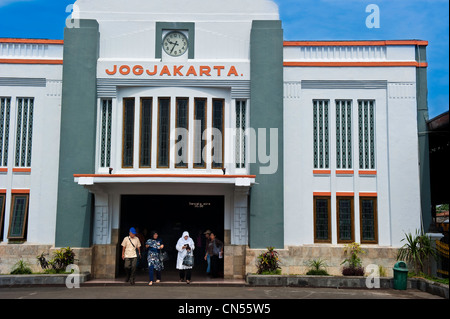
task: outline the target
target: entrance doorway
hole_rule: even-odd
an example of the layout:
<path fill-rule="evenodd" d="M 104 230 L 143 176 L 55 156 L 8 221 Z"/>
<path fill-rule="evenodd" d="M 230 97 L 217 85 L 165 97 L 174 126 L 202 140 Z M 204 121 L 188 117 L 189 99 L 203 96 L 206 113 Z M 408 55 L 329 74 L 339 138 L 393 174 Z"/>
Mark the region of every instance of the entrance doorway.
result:
<path fill-rule="evenodd" d="M 169 260 L 164 263 L 163 281 L 176 281 L 178 274 L 176 267 L 177 251 L 175 247 L 178 240 L 184 231 L 188 231 L 196 246 L 194 251 L 195 263 L 193 270 L 193 280 L 207 280 L 206 269 L 208 264 L 204 261 L 205 249 L 205 237 L 204 232 L 209 229 L 215 232 L 218 239 L 224 241 L 224 196 L 174 195 L 123 195 L 121 199 L 120 234 L 120 240 L 127 236 L 130 228 L 135 227 L 144 236 L 145 240 L 149 239 L 152 231 L 157 231 L 165 246 L 164 250 L 169 254 Z M 144 260 L 137 271 L 137 280 L 149 280 Z M 123 263 L 120 253 L 118 257 L 119 269 L 119 277 L 124 275 Z M 223 262 L 219 271 L 223 274 Z"/>

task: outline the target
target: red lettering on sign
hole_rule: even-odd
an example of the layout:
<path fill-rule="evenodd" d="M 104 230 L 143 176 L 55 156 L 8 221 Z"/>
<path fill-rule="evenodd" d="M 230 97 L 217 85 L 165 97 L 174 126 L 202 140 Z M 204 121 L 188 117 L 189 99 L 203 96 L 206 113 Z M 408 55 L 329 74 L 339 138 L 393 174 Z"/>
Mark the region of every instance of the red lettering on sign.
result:
<path fill-rule="evenodd" d="M 151 76 L 158 74 L 157 73 L 157 67 L 155 64 L 153 72 L 150 72 L 147 68 L 146 73 Z"/>
<path fill-rule="evenodd" d="M 208 66 L 200 66 L 200 76 L 206 75 L 207 76 L 211 76 L 210 71 L 211 73 L 211 68 Z"/>
<path fill-rule="evenodd" d="M 178 66 L 180 67 L 174 66 L 174 68 L 173 75 L 175 76 L 180 75 L 178 76 L 183 76 L 182 72 L 181 74 L 181 69 L 185 67 L 183 66 Z"/>
<path fill-rule="evenodd" d="M 141 65 L 137 65 L 133 67 L 133 72 L 134 74 L 139 76 L 143 74 L 144 70 L 142 66 Z"/>
<path fill-rule="evenodd" d="M 115 75 L 117 72 L 117 65 L 114 65 L 114 67 L 113 71 L 108 71 L 110 70 L 106 69 L 106 73 L 109 75 Z"/>
<path fill-rule="evenodd" d="M 119 70 L 120 74 L 124 75 L 128 75 L 129 74 L 131 70 L 129 66 L 127 65 L 122 65 Z"/>
<path fill-rule="evenodd" d="M 214 66 L 214 69 L 217 70 L 217 76 L 221 76 L 221 70 L 223 70 L 226 68 L 223 66 Z"/>
<path fill-rule="evenodd" d="M 160 76 L 164 75 L 165 74 L 169 76 L 171 76 L 171 74 L 168 67 L 166 66 L 164 66 L 161 71 Z"/>
<path fill-rule="evenodd" d="M 227 76 L 229 76 L 233 75 L 238 76 L 238 74 L 235 67 L 233 66 L 231 66 Z"/>
<path fill-rule="evenodd" d="M 197 76 L 197 73 L 194 67 L 195 66 L 191 66 L 186 74 L 186 76 L 188 76 L 192 75 Z"/>

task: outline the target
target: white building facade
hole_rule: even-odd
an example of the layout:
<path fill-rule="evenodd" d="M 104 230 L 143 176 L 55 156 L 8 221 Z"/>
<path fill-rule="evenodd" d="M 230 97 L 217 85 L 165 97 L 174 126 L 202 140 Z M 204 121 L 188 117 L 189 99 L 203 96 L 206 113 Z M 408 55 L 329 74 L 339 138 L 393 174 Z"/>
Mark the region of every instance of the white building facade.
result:
<path fill-rule="evenodd" d="M 368 250 L 367 263 L 378 263 L 390 267 L 404 234 L 421 228 L 429 197 L 426 147 L 419 134 L 426 107 L 426 41 L 284 41 L 277 6 L 269 0 L 197 1 L 182 3 L 175 1 L 79 1 L 75 3 L 74 19 L 66 29 L 64 40 L 0 39 L 0 155 L 1 243 L 0 272 L 6 272 L 19 256 L 31 260 L 41 252 L 69 246 L 76 250 L 81 267 L 97 278 L 118 277 L 121 263 L 117 248 L 130 226 L 159 230 L 169 243 L 186 229 L 193 235 L 212 227 L 225 241 L 225 277 L 240 278 L 254 271 L 256 254 L 270 245 L 280 250 L 284 273 L 302 273 L 305 260 L 319 257 L 329 260 L 331 272 L 339 272 L 343 245 L 353 242 L 361 243 Z"/>

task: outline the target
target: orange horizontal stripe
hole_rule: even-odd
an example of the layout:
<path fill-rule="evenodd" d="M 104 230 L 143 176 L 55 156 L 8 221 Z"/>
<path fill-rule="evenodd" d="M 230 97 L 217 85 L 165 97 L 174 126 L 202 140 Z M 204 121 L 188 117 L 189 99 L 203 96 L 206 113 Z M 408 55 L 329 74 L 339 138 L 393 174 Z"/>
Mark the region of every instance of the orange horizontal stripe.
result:
<path fill-rule="evenodd" d="M 11 43 L 30 44 L 64 44 L 64 40 L 60 40 L 40 39 L 33 39 L 13 38 L 0 38 L 0 43 Z"/>
<path fill-rule="evenodd" d="M 365 192 L 361 192 L 360 194 L 359 192 L 359 197 L 377 197 L 377 193 Z"/>
<path fill-rule="evenodd" d="M 13 194 L 29 194 L 30 192 L 30 190 L 28 189 L 12 189 L 11 192 Z"/>
<path fill-rule="evenodd" d="M 7 190 L 5 189 L 0 189 L 0 194 L 6 194 Z"/>
<path fill-rule="evenodd" d="M 87 177 L 98 177 L 119 178 L 130 177 L 135 178 L 139 177 L 140 178 L 144 177 L 169 178 L 173 177 L 178 178 L 256 178 L 256 175 L 204 175 L 198 174 L 194 175 L 190 174 L 111 174 L 113 175 L 105 174 L 74 174 L 74 178 Z"/>
<path fill-rule="evenodd" d="M 354 173 L 354 171 L 352 170 L 336 170 L 336 174 L 339 175 L 353 175 Z"/>
<path fill-rule="evenodd" d="M 13 168 L 13 172 L 19 173 L 26 172 L 31 172 L 31 168 Z"/>
<path fill-rule="evenodd" d="M 315 192 L 314 191 L 313 196 L 331 196 L 331 192 Z"/>
<path fill-rule="evenodd" d="M 358 171 L 359 175 L 377 175 L 377 171 L 359 171 L 359 173 Z"/>
<path fill-rule="evenodd" d="M 428 41 L 412 40 L 389 40 L 385 41 L 284 41 L 284 47 L 297 46 L 377 46 L 398 45 L 421 45 L 428 46 Z"/>
<path fill-rule="evenodd" d="M 8 172 L 8 168 L 0 168 L 0 172 Z"/>
<path fill-rule="evenodd" d="M 354 192 L 337 192 L 336 195 L 338 197 L 352 197 L 354 196 Z"/>
<path fill-rule="evenodd" d="M 324 174 L 331 174 L 331 170 L 313 170 L 313 174 L 317 175 Z"/>
<path fill-rule="evenodd" d="M 63 60 L 39 59 L 0 59 L 0 64 L 40 64 L 57 65 L 61 65 L 63 64 Z"/>
<path fill-rule="evenodd" d="M 285 62 L 282 64 L 286 67 L 406 67 L 410 66 L 415 67 L 428 67 L 428 63 L 421 63 L 414 61 L 399 61 L 397 62 Z"/>

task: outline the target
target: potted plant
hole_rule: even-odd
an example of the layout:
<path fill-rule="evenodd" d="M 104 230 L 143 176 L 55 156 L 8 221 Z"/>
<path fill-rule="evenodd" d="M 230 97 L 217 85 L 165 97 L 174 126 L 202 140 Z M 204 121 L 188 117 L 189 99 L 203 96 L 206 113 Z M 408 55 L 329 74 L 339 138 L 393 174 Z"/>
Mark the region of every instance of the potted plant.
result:
<path fill-rule="evenodd" d="M 366 251 L 362 250 L 360 244 L 354 242 L 345 246 L 344 250 L 344 254 L 349 256 L 340 264 L 348 264 L 343 268 L 342 273 L 344 276 L 364 276 L 364 267 L 362 267 L 362 262 L 359 256 L 360 254 L 364 254 Z"/>

